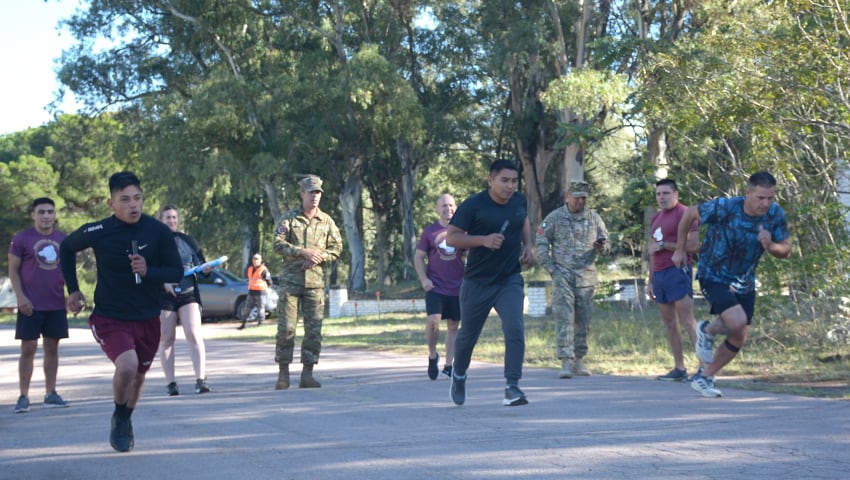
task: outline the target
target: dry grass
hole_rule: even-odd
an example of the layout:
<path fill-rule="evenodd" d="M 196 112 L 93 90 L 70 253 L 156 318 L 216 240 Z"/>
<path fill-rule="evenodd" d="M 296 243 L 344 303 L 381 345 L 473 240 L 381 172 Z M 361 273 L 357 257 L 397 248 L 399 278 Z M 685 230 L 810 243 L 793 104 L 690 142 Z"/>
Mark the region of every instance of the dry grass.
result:
<path fill-rule="evenodd" d="M 835 317 L 817 309 L 818 315 L 802 316 L 798 305 L 790 305 L 784 300 L 760 299 L 756 309 L 757 315 L 748 343 L 737 358 L 725 368 L 718 380 L 719 385 L 836 398 L 850 399 L 850 346 L 846 343 L 832 343 L 827 338 L 827 331 L 835 325 Z M 586 360 L 591 369 L 598 374 L 654 376 L 667 371 L 673 364 L 657 307 L 620 303 L 599 303 L 595 310 L 589 341 L 590 352 Z M 379 316 L 352 317 L 325 319 L 323 328 L 324 344 L 338 347 L 397 352 L 425 356 L 424 314 L 384 314 Z M 549 315 L 537 318 L 526 317 L 526 366 L 559 368 L 554 349 L 554 320 Z M 474 353 L 475 360 L 501 363 L 503 359 L 503 342 L 499 317 L 493 316 L 488 320 Z M 218 337 L 271 343 L 275 341 L 276 322 L 272 320 L 263 327 L 242 330 L 230 329 L 215 329 Z M 692 372 L 697 363 L 692 345 L 685 337 L 686 363 Z M 708 318 L 708 307 L 697 301 L 696 318 Z M 15 323 L 12 315 L 1 315 L 0 323 Z M 72 325 L 85 326 L 85 319 L 72 317 Z"/>

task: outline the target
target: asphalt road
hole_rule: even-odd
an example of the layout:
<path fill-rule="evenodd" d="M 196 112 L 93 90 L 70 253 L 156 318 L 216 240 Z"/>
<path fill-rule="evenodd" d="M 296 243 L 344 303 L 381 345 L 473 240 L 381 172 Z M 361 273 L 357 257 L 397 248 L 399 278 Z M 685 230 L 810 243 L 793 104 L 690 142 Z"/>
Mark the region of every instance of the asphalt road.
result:
<path fill-rule="evenodd" d="M 134 415 L 135 449 L 128 453 L 115 453 L 108 444 L 112 366 L 86 330 L 75 329 L 61 345 L 59 391 L 72 405 L 65 409 L 43 409 L 39 403 L 44 391 L 40 352 L 31 389 L 32 411 L 16 415 L 18 344 L 10 327 L 0 327 L 0 479 L 240 479 L 489 479 L 512 478 L 547 479 L 844 479 L 850 476 L 850 402 L 727 389 L 722 399 L 704 399 L 686 385 L 663 383 L 644 377 L 596 376 L 559 381 L 556 370 L 527 368 L 521 384 L 531 403 L 520 407 L 502 407 L 502 366 L 474 362 L 469 372 L 467 404 L 458 408 L 448 398 L 449 379 L 428 380 L 424 358 L 338 349 L 328 345 L 316 370 L 322 389 L 275 391 L 276 368 L 272 345 L 208 339 L 208 380 L 214 392 L 203 395 L 192 394 L 193 379 L 185 341 L 177 339 L 177 373 L 183 395 L 167 397 L 158 362 L 149 374 L 146 390 Z M 226 325 L 209 325 L 205 328 L 233 328 Z"/>

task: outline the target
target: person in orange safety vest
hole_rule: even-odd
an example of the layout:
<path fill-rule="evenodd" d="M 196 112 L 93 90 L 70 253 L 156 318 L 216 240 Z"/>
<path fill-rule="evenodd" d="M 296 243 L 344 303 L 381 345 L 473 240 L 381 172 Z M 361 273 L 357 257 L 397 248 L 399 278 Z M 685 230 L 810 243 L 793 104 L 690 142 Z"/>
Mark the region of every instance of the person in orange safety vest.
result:
<path fill-rule="evenodd" d="M 272 285 L 272 279 L 269 270 L 265 265 L 260 254 L 257 253 L 252 256 L 252 264 L 246 268 L 246 275 L 249 289 L 245 309 L 241 312 L 236 312 L 242 316 L 242 323 L 238 329 L 244 329 L 253 309 L 256 308 L 257 312 L 257 325 L 260 326 L 265 318 L 265 306 L 268 288 Z"/>

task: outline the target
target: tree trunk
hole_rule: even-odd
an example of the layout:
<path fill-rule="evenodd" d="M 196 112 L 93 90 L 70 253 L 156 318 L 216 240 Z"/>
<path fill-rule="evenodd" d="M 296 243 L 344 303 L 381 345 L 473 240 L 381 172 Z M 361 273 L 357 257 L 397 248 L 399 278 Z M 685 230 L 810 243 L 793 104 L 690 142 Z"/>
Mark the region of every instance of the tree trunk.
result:
<path fill-rule="evenodd" d="M 656 181 L 668 177 L 667 141 L 665 128 L 653 124 L 647 137 L 647 151 L 648 159 L 655 167 L 655 177 Z M 644 245 L 648 245 L 652 241 L 650 228 L 652 218 L 657 210 L 655 203 L 644 209 L 644 224 L 646 227 L 644 234 Z M 644 248 L 641 257 L 641 265 L 644 278 L 648 277 L 651 267 L 648 249 Z"/>
<path fill-rule="evenodd" d="M 413 158 L 412 147 L 409 142 L 399 139 L 397 147 L 401 165 L 401 179 L 399 187 L 402 224 L 403 248 L 403 262 L 402 279 L 407 280 L 415 277 L 413 265 L 413 258 L 415 254 L 416 242 L 416 231 L 414 215 L 414 200 L 415 180 L 418 174 L 418 165 Z"/>
<path fill-rule="evenodd" d="M 242 257 L 239 272 L 240 278 L 247 267 L 253 254 L 256 226 L 250 224 L 246 221 L 240 221 L 240 227 L 242 242 Z"/>
<path fill-rule="evenodd" d="M 656 126 L 652 126 L 647 139 L 648 145 L 647 145 L 649 160 L 655 167 L 655 177 L 658 180 L 668 177 L 668 160 L 666 155 L 667 147 L 666 130 L 662 127 Z"/>
<path fill-rule="evenodd" d="M 565 193 L 570 181 L 579 181 L 584 180 L 584 164 L 583 151 L 580 145 L 575 143 L 567 146 L 564 157 L 563 172 L 564 173 L 563 177 L 564 181 L 563 190 Z"/>
<path fill-rule="evenodd" d="M 280 197 L 278 194 L 278 190 L 273 182 L 266 178 L 259 179 L 265 193 L 269 208 L 273 217 L 275 228 L 280 221 L 285 213 L 283 205 L 281 204 Z"/>
<path fill-rule="evenodd" d="M 536 230 L 543 217 L 543 204 L 546 187 L 545 183 L 546 173 L 553 159 L 559 152 L 546 149 L 544 132 L 539 131 L 536 138 L 537 142 L 533 149 L 536 153 L 532 154 L 531 149 L 524 145 L 522 141 L 517 141 L 517 149 L 523 165 L 523 172 L 524 192 L 527 198 L 527 213 L 532 232 Z"/>
<path fill-rule="evenodd" d="M 346 237 L 351 261 L 347 288 L 352 291 L 362 291 L 366 290 L 365 273 L 365 252 L 360 224 L 358 217 L 362 206 L 362 167 L 355 167 L 350 170 L 350 174 L 345 180 L 341 188 L 340 196 L 340 206 L 343 218 L 343 227 Z"/>
<path fill-rule="evenodd" d="M 390 258 L 389 251 L 389 234 L 387 226 L 388 212 L 383 210 L 374 209 L 373 213 L 375 232 L 374 251 L 375 269 L 377 285 L 384 286 L 391 284 L 390 279 L 387 278 L 388 266 Z"/>
<path fill-rule="evenodd" d="M 576 55 L 573 70 L 579 70 L 584 68 L 587 58 L 587 38 L 588 34 L 587 29 L 592 16 L 595 1 L 587 0 L 580 0 L 582 15 L 575 20 L 575 36 L 576 34 L 575 47 Z M 564 157 L 564 174 L 563 179 L 564 183 L 563 187 L 565 191 L 571 181 L 579 181 L 584 180 L 584 152 L 581 144 L 571 144 L 567 146 Z M 572 121 L 585 122 L 584 118 L 577 117 L 573 112 L 568 112 L 568 119 Z"/>

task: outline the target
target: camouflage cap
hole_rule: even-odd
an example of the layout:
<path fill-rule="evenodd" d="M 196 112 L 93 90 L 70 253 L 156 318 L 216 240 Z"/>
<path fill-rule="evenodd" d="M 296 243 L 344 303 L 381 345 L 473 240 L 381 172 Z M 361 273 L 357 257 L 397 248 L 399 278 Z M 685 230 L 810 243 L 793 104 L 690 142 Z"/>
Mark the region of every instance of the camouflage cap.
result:
<path fill-rule="evenodd" d="M 311 176 L 306 177 L 299 181 L 300 186 L 302 191 L 312 192 L 313 191 L 319 191 L 323 192 L 322 185 L 322 180 L 317 176 Z"/>
<path fill-rule="evenodd" d="M 573 181 L 569 183 L 568 192 L 575 197 L 588 197 L 590 192 L 590 186 L 587 182 L 581 181 Z"/>

